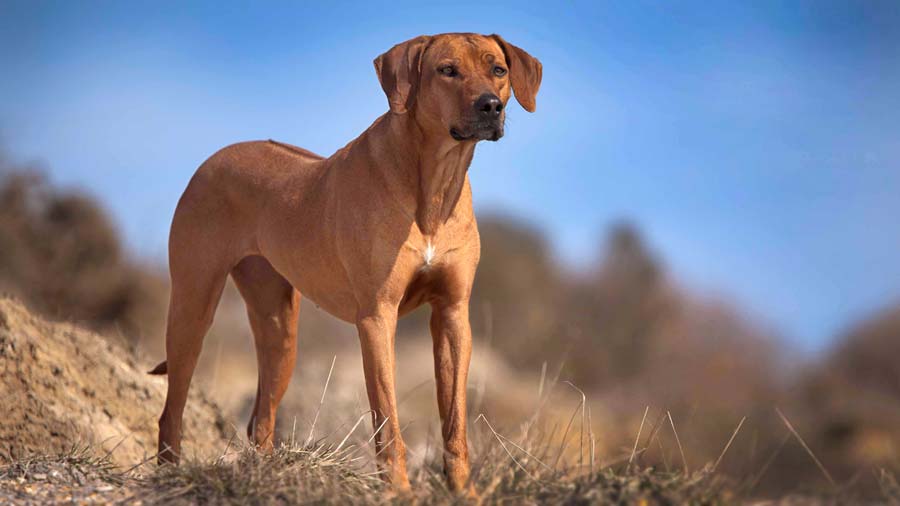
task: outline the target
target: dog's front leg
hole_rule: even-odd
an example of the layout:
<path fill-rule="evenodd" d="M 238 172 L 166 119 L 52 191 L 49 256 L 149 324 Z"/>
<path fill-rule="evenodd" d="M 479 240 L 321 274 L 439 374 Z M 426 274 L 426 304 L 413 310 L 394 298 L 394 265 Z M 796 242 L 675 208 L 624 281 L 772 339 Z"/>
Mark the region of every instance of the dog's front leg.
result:
<path fill-rule="evenodd" d="M 449 304 L 437 303 L 433 305 L 430 324 L 433 341 L 438 402 L 442 424 L 442 432 L 444 443 L 444 465 L 449 488 L 456 492 L 464 491 L 468 483 L 469 475 L 469 467 L 466 424 L 466 397 L 467 379 L 472 345 L 467 301 Z M 469 486 L 469 494 L 474 490 Z"/>
<path fill-rule="evenodd" d="M 373 423 L 375 431 L 376 455 L 385 480 L 389 481 L 398 491 L 410 490 L 406 467 L 406 449 L 400 433 L 395 390 L 395 359 L 394 340 L 398 315 L 396 307 L 386 305 L 370 312 L 359 320 L 357 324 L 361 345 L 368 398 L 373 415 Z"/>

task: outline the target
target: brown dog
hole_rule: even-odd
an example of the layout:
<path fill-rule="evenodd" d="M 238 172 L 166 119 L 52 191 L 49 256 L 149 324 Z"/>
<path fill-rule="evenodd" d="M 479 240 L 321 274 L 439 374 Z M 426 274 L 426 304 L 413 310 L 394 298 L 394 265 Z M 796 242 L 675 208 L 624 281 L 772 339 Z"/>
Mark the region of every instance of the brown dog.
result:
<path fill-rule="evenodd" d="M 276 409 L 288 385 L 295 364 L 297 319 L 301 293 L 334 316 L 357 325 L 380 465 L 396 489 L 409 489 L 394 387 L 394 336 L 397 319 L 424 303 L 430 303 L 437 395 L 445 445 L 444 464 L 451 490 L 466 489 L 469 473 L 466 431 L 466 390 L 471 344 L 468 304 L 480 248 L 467 172 L 478 140 L 498 140 L 503 134 L 505 107 L 513 88 L 522 107 L 533 113 L 542 72 L 539 61 L 496 35 L 447 34 L 418 37 L 397 45 L 373 61 L 391 108 L 361 135 L 327 159 L 296 147 L 272 141 L 247 142 L 226 147 L 209 158 L 197 171 L 177 205 L 170 234 L 169 255 L 172 288 L 166 335 L 167 359 L 152 372 L 169 375 L 167 399 L 159 424 L 159 461 L 178 462 L 182 417 L 191 378 L 227 277 L 230 273 L 245 301 L 256 345 L 259 373 L 257 397 L 247 436 L 264 450 L 272 449 Z"/>

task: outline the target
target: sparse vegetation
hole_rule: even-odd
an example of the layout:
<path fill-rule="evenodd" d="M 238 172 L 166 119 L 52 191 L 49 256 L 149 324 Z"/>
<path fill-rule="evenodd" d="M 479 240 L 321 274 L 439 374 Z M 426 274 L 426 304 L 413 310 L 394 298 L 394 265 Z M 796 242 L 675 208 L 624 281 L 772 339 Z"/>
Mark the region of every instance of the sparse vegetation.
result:
<path fill-rule="evenodd" d="M 423 468 L 413 480 L 413 493 L 408 496 L 395 496 L 376 476 L 353 459 L 358 453 L 356 446 L 339 450 L 325 445 L 307 448 L 281 447 L 268 457 L 248 448 L 236 449 L 213 461 L 189 461 L 178 467 L 146 465 L 138 469 L 124 471 L 82 449 L 51 457 L 28 458 L 0 468 L 0 499 L 12 504 L 38 500 L 137 504 L 402 504 L 406 503 L 441 504 L 476 502 L 483 504 L 727 504 L 731 496 L 724 481 L 702 470 L 689 476 L 646 469 L 626 468 L 618 471 L 611 468 L 584 474 L 552 470 L 531 462 L 530 468 L 491 447 L 480 459 L 475 486 L 476 498 L 455 497 L 446 488 L 437 468 Z"/>
<path fill-rule="evenodd" d="M 281 446 L 271 455 L 263 455 L 250 448 L 233 447 L 211 461 L 190 460 L 177 467 L 148 463 L 124 470 L 83 447 L 59 454 L 25 458 L 0 467 L 0 501 L 6 504 L 52 503 L 143 504 L 475 504 L 509 504 L 716 505 L 737 504 L 776 505 L 900 504 L 900 493 L 895 476 L 884 471 L 880 472 L 881 496 L 865 499 L 845 489 L 793 495 L 770 501 L 754 499 L 745 492 L 748 484 L 716 473 L 710 466 L 688 473 L 642 468 L 624 463 L 605 466 L 593 472 L 579 472 L 577 468 L 554 470 L 535 456 L 527 457 L 531 445 L 521 441 L 519 459 L 505 452 L 501 441 L 482 440 L 475 448 L 477 456 L 474 480 L 476 493 L 471 497 L 454 496 L 446 489 L 436 461 L 413 472 L 411 495 L 395 495 L 369 468 L 371 461 L 361 458 L 358 446 L 339 448 L 321 443 L 306 448 Z"/>

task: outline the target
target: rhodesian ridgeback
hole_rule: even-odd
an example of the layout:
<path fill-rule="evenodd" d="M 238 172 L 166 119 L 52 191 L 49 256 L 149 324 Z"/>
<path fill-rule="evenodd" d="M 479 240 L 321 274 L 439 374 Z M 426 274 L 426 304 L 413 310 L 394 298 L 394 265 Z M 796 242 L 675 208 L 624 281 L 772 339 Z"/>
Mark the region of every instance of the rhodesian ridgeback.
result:
<path fill-rule="evenodd" d="M 357 326 L 380 469 L 397 490 L 409 489 L 404 446 L 397 414 L 394 341 L 397 319 L 424 303 L 430 304 L 437 395 L 444 443 L 444 465 L 449 487 L 456 492 L 470 489 L 466 423 L 466 390 L 471 344 L 468 302 L 481 249 L 467 173 L 477 142 L 502 138 L 507 104 L 512 92 L 525 110 L 533 112 L 542 74 L 541 62 L 497 35 L 444 34 L 421 36 L 396 45 L 373 61 L 390 109 L 358 137 L 327 159 L 292 145 L 269 140 L 235 144 L 218 151 L 199 167 L 177 205 L 170 233 L 169 258 L 172 285 L 166 333 L 166 360 L 151 373 L 168 375 L 167 399 L 159 423 L 159 461 L 175 463 L 179 460 L 182 418 L 191 378 L 229 273 L 246 303 L 257 352 L 259 386 L 247 436 L 263 450 L 272 450 L 276 409 L 287 388 L 295 364 L 298 314 L 301 293 L 333 316 Z"/>

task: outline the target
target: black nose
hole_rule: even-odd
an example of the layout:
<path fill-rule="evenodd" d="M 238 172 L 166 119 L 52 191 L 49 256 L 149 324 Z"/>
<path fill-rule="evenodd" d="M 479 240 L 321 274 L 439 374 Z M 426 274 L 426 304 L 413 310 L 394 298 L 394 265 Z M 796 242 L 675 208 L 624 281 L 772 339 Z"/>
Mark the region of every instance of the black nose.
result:
<path fill-rule="evenodd" d="M 474 105 L 475 109 L 479 115 L 487 119 L 495 119 L 499 117 L 503 109 L 503 105 L 500 99 L 496 95 L 489 93 L 485 93 L 477 99 Z"/>

